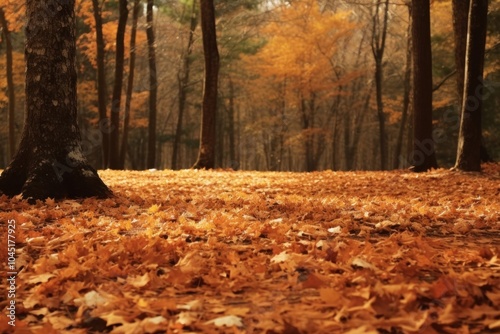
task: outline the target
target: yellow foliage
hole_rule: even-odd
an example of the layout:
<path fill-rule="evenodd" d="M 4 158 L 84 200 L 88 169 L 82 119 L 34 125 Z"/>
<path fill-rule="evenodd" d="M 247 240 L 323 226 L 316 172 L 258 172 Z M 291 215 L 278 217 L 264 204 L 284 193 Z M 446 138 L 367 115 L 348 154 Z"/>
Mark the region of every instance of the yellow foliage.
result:
<path fill-rule="evenodd" d="M 276 21 L 265 26 L 262 33 L 267 39 L 267 44 L 255 55 L 243 57 L 246 67 L 259 78 L 272 84 L 284 84 L 293 96 L 308 99 L 322 92 L 332 91 L 338 83 L 333 71 L 335 66 L 334 61 L 339 40 L 349 36 L 356 26 L 349 18 L 349 13 L 342 12 L 338 13 L 321 12 L 316 0 L 305 0 L 294 2 L 288 6 L 282 6 L 278 8 Z"/>

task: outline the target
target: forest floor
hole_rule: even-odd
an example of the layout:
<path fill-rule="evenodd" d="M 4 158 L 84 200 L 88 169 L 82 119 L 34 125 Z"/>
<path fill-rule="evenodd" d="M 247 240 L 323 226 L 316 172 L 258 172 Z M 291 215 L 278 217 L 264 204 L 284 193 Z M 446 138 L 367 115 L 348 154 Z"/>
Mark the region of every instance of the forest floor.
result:
<path fill-rule="evenodd" d="M 0 260 L 3 268 L 7 268 L 7 223 L 15 227 L 17 277 L 14 283 L 3 276 L 0 285 L 0 333 L 35 333 L 286 333 L 500 333 L 500 164 L 485 165 L 483 173 L 462 173 L 441 169 L 419 174 L 404 171 L 287 173 L 215 171 L 101 171 L 100 175 L 116 196 L 110 199 L 48 200 L 31 205 L 19 198 L 0 197 Z M 15 300 L 15 327 L 9 326 L 7 305 Z M 3 292 L 15 288 L 15 298 Z"/>

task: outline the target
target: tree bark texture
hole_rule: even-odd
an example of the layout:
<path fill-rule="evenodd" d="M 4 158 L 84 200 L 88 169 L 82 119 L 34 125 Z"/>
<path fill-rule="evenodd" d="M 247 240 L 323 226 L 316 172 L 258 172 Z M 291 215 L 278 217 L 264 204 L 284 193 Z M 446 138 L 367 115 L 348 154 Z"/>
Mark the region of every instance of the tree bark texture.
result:
<path fill-rule="evenodd" d="M 412 22 L 413 76 L 413 88 L 414 138 L 412 157 L 412 165 L 411 169 L 416 172 L 422 172 L 433 168 L 437 168 L 437 164 L 435 152 L 435 144 L 432 135 L 432 65 L 431 49 L 430 28 L 430 5 L 429 0 L 412 0 L 411 6 Z"/>
<path fill-rule="evenodd" d="M 19 149 L 10 165 L 6 168 L 0 177 L 0 191 L 4 194 L 11 196 L 21 193 L 23 197 L 33 201 L 38 199 L 71 197 L 70 198 L 95 196 L 106 197 L 112 194 L 101 180 L 94 169 L 88 164 L 82 152 L 80 132 L 77 123 L 77 105 L 75 56 L 76 50 L 74 0 L 59 1 L 55 0 L 27 0 L 26 5 L 27 14 L 26 37 L 26 118 Z"/>
<path fill-rule="evenodd" d="M 97 64 L 97 84 L 98 102 L 99 124 L 99 128 L 102 138 L 103 162 L 102 167 L 107 169 L 109 162 L 109 130 L 110 128 L 109 119 L 107 115 L 107 106 L 108 94 L 106 81 L 105 52 L 105 43 L 103 35 L 103 25 L 99 0 L 92 0 L 93 4 L 93 12 L 95 23 L 96 36 Z"/>
<path fill-rule="evenodd" d="M 111 120 L 109 132 L 109 168 L 114 169 L 119 169 L 120 167 L 119 157 L 120 119 L 121 99 L 123 83 L 124 63 L 124 41 L 126 26 L 128 15 L 127 0 L 119 0 L 119 17 L 116 38 L 115 78 L 113 88 L 111 110 Z"/>
<path fill-rule="evenodd" d="M 216 36 L 215 13 L 214 4 L 213 0 L 200 0 L 201 21 L 205 62 L 205 73 L 203 94 L 202 119 L 200 144 L 198 158 L 193 168 L 202 168 L 211 169 L 215 167 L 216 114 L 217 108 L 218 83 L 219 63 L 219 56 Z"/>
<path fill-rule="evenodd" d="M 452 0 L 453 14 L 453 24 L 455 48 L 455 55 L 457 91 L 459 99 L 459 104 L 461 107 L 463 102 L 462 100 L 464 93 L 465 69 L 465 64 L 467 45 L 467 36 L 468 32 L 470 0 Z M 490 157 L 482 140 L 481 141 L 480 155 L 482 162 L 493 162 L 493 159 Z"/>
<path fill-rule="evenodd" d="M 483 82 L 483 74 L 487 24 L 488 0 L 472 0 L 469 11 L 469 15 L 467 48 L 465 60 L 464 93 L 462 98 L 461 119 L 458 143 L 457 158 L 455 168 L 464 171 L 481 171 L 481 116 L 483 105 L 483 91 L 485 88 Z"/>
<path fill-rule="evenodd" d="M 157 80 L 155 44 L 154 25 L 153 18 L 154 0 L 147 0 L 147 29 L 146 31 L 148 44 L 149 62 L 149 116 L 148 133 L 147 168 L 155 168 L 156 160 L 156 142 L 157 96 L 158 83 Z"/>

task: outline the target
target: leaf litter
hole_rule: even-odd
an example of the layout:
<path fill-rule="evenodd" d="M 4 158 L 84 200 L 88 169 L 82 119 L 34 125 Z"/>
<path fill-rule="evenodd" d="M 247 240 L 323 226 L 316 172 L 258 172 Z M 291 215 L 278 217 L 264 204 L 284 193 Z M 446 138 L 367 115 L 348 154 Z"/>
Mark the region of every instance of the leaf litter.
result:
<path fill-rule="evenodd" d="M 115 197 L 103 200 L 89 199 L 56 201 L 51 199 L 31 205 L 19 198 L 0 197 L 0 234 L 6 236 L 6 221 L 16 220 L 16 262 L 18 273 L 16 284 L 16 332 L 23 333 L 416 333 L 494 333 L 500 330 L 500 165 L 488 164 L 482 174 L 463 173 L 440 169 L 422 175 L 402 171 L 380 172 L 338 172 L 292 173 L 209 171 L 100 171 L 101 178 L 114 190 Z M 3 311 L 0 316 L 0 333 L 13 332 Z M 0 308 L 5 311 L 8 301 L 4 293 L 0 298 Z M 0 252 L 1 263 L 7 263 L 7 252 Z M 0 249 L 7 249 L 6 238 L 1 238 Z M 0 289 L 6 291 L 6 282 L 3 278 Z"/>

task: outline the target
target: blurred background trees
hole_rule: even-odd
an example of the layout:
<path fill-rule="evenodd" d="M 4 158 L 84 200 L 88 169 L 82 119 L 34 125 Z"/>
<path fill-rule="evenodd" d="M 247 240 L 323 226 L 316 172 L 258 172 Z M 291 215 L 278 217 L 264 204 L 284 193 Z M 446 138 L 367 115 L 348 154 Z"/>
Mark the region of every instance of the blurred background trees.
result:
<path fill-rule="evenodd" d="M 409 167 L 413 144 L 411 89 L 411 42 L 409 1 L 345 0 L 217 0 L 215 4 L 217 37 L 220 59 L 218 88 L 215 161 L 216 167 L 238 169 L 308 171 L 329 169 L 336 170 L 371 170 Z M 190 168 L 197 159 L 199 147 L 204 67 L 199 0 L 77 0 L 77 24 L 78 117 L 86 157 L 96 168 L 107 168 L 111 156 L 116 166 L 130 169 L 161 168 Z M 431 25 L 433 101 L 433 134 L 439 167 L 451 167 L 456 162 L 461 96 L 457 84 L 463 64 L 456 65 L 455 41 L 452 0 L 431 0 Z M 18 145 L 24 117 L 24 67 L 23 4 L 13 1 L 1 1 L 0 13 L 0 168 L 4 168 L 10 160 L 14 145 Z M 483 144 L 492 159 L 500 160 L 500 0 L 491 0 L 489 6 L 484 72 L 485 98 L 483 102 Z M 126 15 L 119 9 L 126 1 L 128 10 L 124 36 L 117 34 L 120 16 Z M 151 74 L 151 43 L 146 36 L 148 27 L 154 32 L 155 74 Z M 151 90 L 156 90 L 156 112 L 151 114 Z M 147 22 L 147 3 L 151 6 L 151 22 Z M 154 113 L 156 120 L 151 134 L 150 120 Z M 112 109 L 119 118 L 109 121 Z M 109 154 L 110 146 L 115 153 Z"/>

